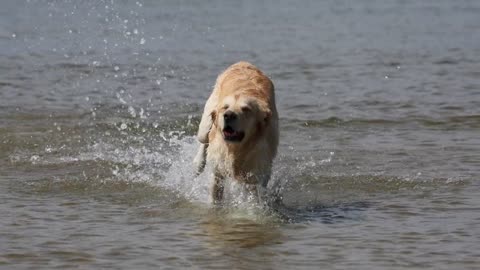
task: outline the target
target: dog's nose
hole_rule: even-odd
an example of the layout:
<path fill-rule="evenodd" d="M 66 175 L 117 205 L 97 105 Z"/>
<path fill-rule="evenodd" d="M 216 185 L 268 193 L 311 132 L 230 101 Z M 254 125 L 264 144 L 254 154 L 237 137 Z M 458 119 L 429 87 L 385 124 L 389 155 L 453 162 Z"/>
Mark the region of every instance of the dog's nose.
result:
<path fill-rule="evenodd" d="M 224 120 L 227 121 L 231 121 L 236 119 L 237 117 L 237 116 L 234 112 L 230 111 L 228 111 L 224 113 Z"/>

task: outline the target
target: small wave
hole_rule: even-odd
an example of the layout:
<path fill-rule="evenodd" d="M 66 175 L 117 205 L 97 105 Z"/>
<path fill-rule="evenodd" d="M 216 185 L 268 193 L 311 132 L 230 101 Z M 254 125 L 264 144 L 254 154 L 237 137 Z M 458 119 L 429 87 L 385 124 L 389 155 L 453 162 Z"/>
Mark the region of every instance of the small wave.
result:
<path fill-rule="evenodd" d="M 394 125 L 399 123 L 398 121 L 383 119 L 343 119 L 336 117 L 331 117 L 321 120 L 310 120 L 304 121 L 304 125 L 308 127 L 308 126 L 315 127 L 336 127 L 340 126 L 359 125 Z"/>
<path fill-rule="evenodd" d="M 425 127 L 434 127 L 442 129 L 480 128 L 480 115 L 462 115 L 458 116 L 454 116 L 442 118 L 413 117 L 398 119 L 345 119 L 337 117 L 332 117 L 316 120 L 285 119 L 287 123 L 304 126 L 305 127 L 321 127 L 330 128 L 354 126 L 388 126 L 411 125 L 419 125 Z"/>
<path fill-rule="evenodd" d="M 421 118 L 416 120 L 426 126 L 432 126 L 450 128 L 465 128 L 463 127 L 472 128 L 480 128 L 480 115 L 464 115 L 460 116 L 455 116 L 449 117 L 442 119 L 435 119 Z"/>
<path fill-rule="evenodd" d="M 318 222 L 328 224 L 332 224 L 342 222 L 361 220 L 363 212 L 367 210 L 372 206 L 372 202 L 366 201 L 342 202 L 338 202 L 331 204 L 311 204 L 299 207 L 289 207 L 282 205 L 274 210 L 280 218 L 287 223 Z"/>

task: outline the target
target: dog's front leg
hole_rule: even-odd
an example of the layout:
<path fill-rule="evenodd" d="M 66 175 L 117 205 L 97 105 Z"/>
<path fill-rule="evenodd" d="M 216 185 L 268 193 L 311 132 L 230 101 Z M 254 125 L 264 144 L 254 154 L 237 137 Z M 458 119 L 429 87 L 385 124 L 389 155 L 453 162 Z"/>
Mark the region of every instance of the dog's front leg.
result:
<path fill-rule="evenodd" d="M 259 176 L 250 176 L 250 178 L 247 178 L 245 188 L 246 186 L 247 191 L 253 196 L 254 196 L 257 203 L 266 203 L 268 198 L 267 197 L 267 185 L 270 178 L 270 174 L 266 173 Z"/>
<path fill-rule="evenodd" d="M 213 205 L 214 204 L 217 205 L 221 203 L 223 201 L 224 189 L 224 179 L 223 175 L 222 175 L 217 172 L 215 172 L 214 175 L 214 179 L 211 192 Z"/>
<path fill-rule="evenodd" d="M 208 144 L 206 144 L 200 143 L 200 145 L 197 153 L 194 159 L 193 163 L 196 171 L 195 172 L 195 176 L 197 176 L 202 173 L 205 167 L 206 163 L 206 159 Z"/>

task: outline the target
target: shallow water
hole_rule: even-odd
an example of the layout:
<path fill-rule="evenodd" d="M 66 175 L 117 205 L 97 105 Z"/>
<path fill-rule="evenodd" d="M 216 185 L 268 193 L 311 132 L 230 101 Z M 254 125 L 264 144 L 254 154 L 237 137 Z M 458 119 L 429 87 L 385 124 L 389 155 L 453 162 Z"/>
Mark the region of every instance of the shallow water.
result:
<path fill-rule="evenodd" d="M 306 1 L 244 2 L 240 3 L 168 1 L 94 1 L 80 4 L 75 1 L 30 1 L 2 1 L 0 24 L 0 269 L 166 269 L 171 268 L 228 269 L 476 269 L 480 264 L 480 2 L 476 1 Z M 269 74 L 275 84 L 282 136 L 270 188 L 281 188 L 283 205 L 273 210 L 259 208 L 231 186 L 228 205 L 215 209 L 208 204 L 208 176 L 194 177 L 190 167 L 197 145 L 194 136 L 204 103 L 219 72 L 237 60 L 250 60 Z"/>

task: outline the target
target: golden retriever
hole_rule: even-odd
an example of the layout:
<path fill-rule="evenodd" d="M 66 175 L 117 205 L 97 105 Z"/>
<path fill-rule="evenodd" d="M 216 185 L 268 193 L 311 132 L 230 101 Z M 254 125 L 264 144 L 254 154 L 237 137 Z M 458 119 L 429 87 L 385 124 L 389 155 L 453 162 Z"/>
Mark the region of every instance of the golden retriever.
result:
<path fill-rule="evenodd" d="M 270 178 L 272 163 L 277 151 L 279 137 L 278 124 L 278 116 L 275 103 L 274 86 L 271 80 L 256 67 L 248 62 L 239 62 L 229 67 L 218 77 L 212 93 L 206 103 L 199 127 L 197 137 L 201 144 L 194 160 L 198 175 L 204 170 L 205 164 L 209 163 L 213 170 L 213 181 L 211 189 L 211 198 L 214 204 L 220 203 L 223 199 L 223 195 L 225 178 L 229 177 L 244 184 L 249 191 L 260 197 L 264 195 L 265 189 Z"/>

